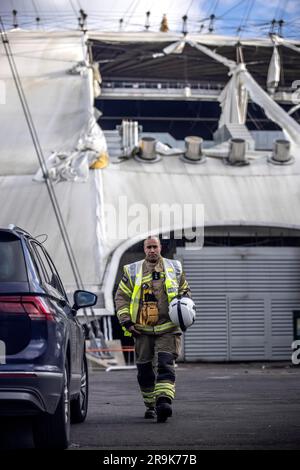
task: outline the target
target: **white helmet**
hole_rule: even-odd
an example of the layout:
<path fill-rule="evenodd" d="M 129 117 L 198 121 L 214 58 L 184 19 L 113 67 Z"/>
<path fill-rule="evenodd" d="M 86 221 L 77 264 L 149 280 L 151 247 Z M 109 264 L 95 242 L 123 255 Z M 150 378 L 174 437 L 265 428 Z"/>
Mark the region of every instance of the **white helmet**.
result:
<path fill-rule="evenodd" d="M 184 297 L 180 298 L 174 298 L 169 305 L 169 316 L 172 322 L 180 327 L 183 332 L 190 326 L 194 323 L 196 315 L 196 309 L 193 300 L 188 297 Z"/>

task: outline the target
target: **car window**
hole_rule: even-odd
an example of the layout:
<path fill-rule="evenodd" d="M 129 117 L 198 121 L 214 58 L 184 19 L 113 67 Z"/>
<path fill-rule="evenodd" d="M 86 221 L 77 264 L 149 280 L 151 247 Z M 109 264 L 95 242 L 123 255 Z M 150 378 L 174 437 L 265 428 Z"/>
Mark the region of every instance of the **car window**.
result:
<path fill-rule="evenodd" d="M 10 234 L 5 232 L 0 234 L 0 282 L 28 282 L 26 267 L 21 241 Z"/>
<path fill-rule="evenodd" d="M 53 287 L 61 293 L 65 297 L 66 297 L 61 281 L 57 272 L 49 256 L 43 248 L 38 243 L 32 242 L 31 244 L 34 250 L 36 255 L 36 259 L 41 276 L 44 281 L 45 282 Z"/>
<path fill-rule="evenodd" d="M 51 271 L 47 265 L 47 261 L 46 264 L 44 259 L 43 261 L 43 253 L 40 248 L 38 244 L 34 242 L 31 242 L 31 247 L 33 250 L 36 264 L 38 268 L 40 276 L 42 281 L 48 283 L 46 284 L 50 284 L 51 280 Z"/>
<path fill-rule="evenodd" d="M 56 277 L 55 281 L 56 285 L 55 287 L 67 298 L 62 282 L 54 264 L 52 260 L 46 250 L 43 247 L 43 251 L 48 262 L 50 267 L 51 267 L 52 273 L 55 273 Z"/>

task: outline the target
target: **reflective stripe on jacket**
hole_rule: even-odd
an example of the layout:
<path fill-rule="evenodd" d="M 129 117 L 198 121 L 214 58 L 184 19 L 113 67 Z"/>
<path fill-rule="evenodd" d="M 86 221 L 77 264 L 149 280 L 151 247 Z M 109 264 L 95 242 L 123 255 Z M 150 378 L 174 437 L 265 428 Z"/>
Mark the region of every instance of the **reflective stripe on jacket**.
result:
<path fill-rule="evenodd" d="M 129 283 L 121 280 L 119 287 L 123 292 L 130 299 L 130 303 L 129 307 L 124 307 L 117 312 L 118 316 L 122 314 L 128 314 L 132 322 L 136 323 L 140 305 L 142 285 L 152 279 L 152 275 L 147 275 L 143 279 L 143 267 L 144 259 L 124 266 L 124 272 L 128 279 Z M 164 268 L 165 278 L 164 282 L 166 295 L 169 303 L 178 295 L 179 286 L 182 273 L 182 266 L 179 261 L 162 258 Z M 142 330 L 146 332 L 160 333 L 169 330 L 175 325 L 171 322 L 167 322 L 162 324 L 154 326 L 143 326 Z M 125 335 L 131 334 L 125 330 Z"/>

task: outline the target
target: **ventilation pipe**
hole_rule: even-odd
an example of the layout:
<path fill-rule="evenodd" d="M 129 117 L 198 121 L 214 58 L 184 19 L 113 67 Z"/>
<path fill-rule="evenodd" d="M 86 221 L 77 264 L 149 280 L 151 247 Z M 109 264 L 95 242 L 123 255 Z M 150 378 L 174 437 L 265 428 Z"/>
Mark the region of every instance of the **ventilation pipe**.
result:
<path fill-rule="evenodd" d="M 230 140 L 230 142 L 228 160 L 229 163 L 233 165 L 243 165 L 248 163 L 246 159 L 246 141 L 243 139 L 238 138 L 234 138 Z"/>
<path fill-rule="evenodd" d="M 134 149 L 138 147 L 138 123 L 137 121 L 133 121 L 123 120 L 121 125 L 119 129 L 120 134 L 122 138 L 122 148 L 123 154 L 128 156 L 132 153 Z"/>
<path fill-rule="evenodd" d="M 143 137 L 141 140 L 141 154 L 140 158 L 143 160 L 147 161 L 151 161 L 156 160 L 156 139 L 152 137 Z"/>
<path fill-rule="evenodd" d="M 196 161 L 200 160 L 202 156 L 202 146 L 203 140 L 201 137 L 193 136 L 187 136 L 185 139 L 185 155 L 188 159 Z"/>
<path fill-rule="evenodd" d="M 273 149 L 273 151 L 271 159 L 271 163 L 272 162 L 276 164 L 284 164 L 293 162 L 293 158 L 290 154 L 290 148 L 291 146 L 290 141 L 283 139 L 279 139 L 274 142 Z"/>
<path fill-rule="evenodd" d="M 187 136 L 185 139 L 185 150 L 184 155 L 180 157 L 181 159 L 187 163 L 203 163 L 207 160 L 206 159 L 203 154 L 202 149 L 203 140 L 201 137 L 195 136 Z"/>

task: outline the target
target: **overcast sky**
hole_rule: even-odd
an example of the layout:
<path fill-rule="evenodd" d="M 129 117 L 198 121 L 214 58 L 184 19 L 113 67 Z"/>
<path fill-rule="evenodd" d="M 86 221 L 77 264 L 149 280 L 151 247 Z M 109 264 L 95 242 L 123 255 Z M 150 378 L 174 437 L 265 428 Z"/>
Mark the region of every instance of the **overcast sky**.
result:
<path fill-rule="evenodd" d="M 239 35 L 243 37 L 265 36 L 269 33 L 272 19 L 276 20 L 274 31 L 278 31 L 278 21 L 284 20 L 282 32 L 285 37 L 300 39 L 300 0 L 158 0 L 0 0 L 0 14 L 7 29 L 13 25 L 12 9 L 18 11 L 18 25 L 23 28 L 36 28 L 36 17 L 40 17 L 40 27 L 44 29 L 73 29 L 77 27 L 80 7 L 88 14 L 88 29 L 119 31 L 119 20 L 123 18 L 123 30 L 143 31 L 147 12 L 150 11 L 150 30 L 157 31 L 163 14 L 167 14 L 170 30 L 180 32 L 182 28 L 182 15 L 188 15 L 188 31 L 208 33 L 209 26 L 217 34 Z M 215 15 L 216 19 L 211 23 L 210 15 Z"/>

